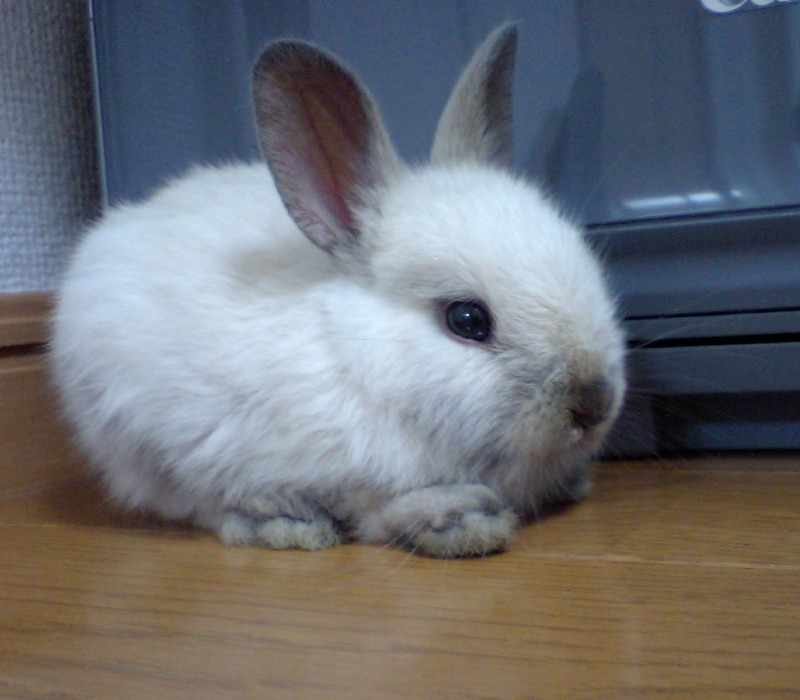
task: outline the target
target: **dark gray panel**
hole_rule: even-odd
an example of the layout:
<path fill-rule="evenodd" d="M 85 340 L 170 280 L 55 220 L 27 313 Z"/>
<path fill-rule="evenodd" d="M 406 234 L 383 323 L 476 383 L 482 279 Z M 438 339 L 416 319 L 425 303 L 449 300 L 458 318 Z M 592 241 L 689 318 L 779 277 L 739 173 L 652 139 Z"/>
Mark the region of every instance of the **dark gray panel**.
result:
<path fill-rule="evenodd" d="M 251 67 L 259 48 L 267 39 L 288 34 L 306 35 L 309 23 L 308 1 L 302 0 L 278 0 L 270 2 L 209 2 L 142 0 L 135 2 L 92 2 L 103 153 L 107 195 L 111 202 L 139 197 L 193 165 L 259 157 L 253 129 L 249 79 Z"/>
<path fill-rule="evenodd" d="M 644 408 L 634 402 L 618 421 L 604 454 L 608 457 L 640 457 L 689 451 L 766 450 L 800 450 L 800 393 L 779 392 L 736 395 L 712 395 L 660 396 L 646 403 Z"/>
<path fill-rule="evenodd" d="M 634 386 L 645 386 L 648 392 L 656 394 L 687 395 L 771 392 L 800 392 L 800 342 L 779 342 L 773 343 L 709 345 L 701 347 L 655 348 L 630 352 L 629 365 Z"/>
<path fill-rule="evenodd" d="M 591 236 L 607 260 L 614 288 L 620 300 L 622 313 L 626 318 L 645 318 L 657 316 L 682 316 L 737 311 L 752 311 L 800 308 L 800 207 L 788 209 L 654 221 L 591 228 Z"/>
<path fill-rule="evenodd" d="M 715 14 L 702 9 L 700 1 L 582 0 L 552 3 L 506 0 L 488 3 L 481 0 L 357 0 L 326 2 L 322 0 L 140 1 L 105 0 L 93 4 L 109 190 L 113 199 L 136 196 L 190 163 L 254 155 L 247 82 L 250 64 L 258 48 L 272 36 L 294 35 L 320 42 L 348 60 L 377 94 L 401 153 L 416 161 L 426 153 L 436 118 L 455 77 L 476 44 L 501 20 L 519 20 L 521 32 L 516 88 L 516 155 L 519 166 L 546 185 L 581 221 L 597 223 L 800 203 L 800 5 L 781 3 L 758 11 Z"/>
<path fill-rule="evenodd" d="M 718 315 L 685 316 L 677 317 L 659 317 L 626 321 L 624 325 L 630 342 L 637 346 L 664 346 L 670 344 L 685 343 L 690 340 L 695 342 L 703 340 L 709 343 L 730 337 L 758 339 L 762 342 L 790 335 L 800 335 L 800 310 L 751 313 L 726 313 Z"/>

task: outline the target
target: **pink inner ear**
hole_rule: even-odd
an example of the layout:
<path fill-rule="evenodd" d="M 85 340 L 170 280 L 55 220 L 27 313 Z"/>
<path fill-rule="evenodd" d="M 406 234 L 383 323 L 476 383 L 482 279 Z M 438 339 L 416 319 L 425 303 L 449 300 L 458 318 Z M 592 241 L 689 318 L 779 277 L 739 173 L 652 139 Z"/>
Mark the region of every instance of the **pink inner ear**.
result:
<path fill-rule="evenodd" d="M 354 191 L 358 185 L 356 169 L 360 164 L 363 134 L 347 133 L 356 128 L 364 129 L 363 113 L 345 104 L 329 104 L 312 90 L 301 90 L 298 95 L 307 119 L 306 139 L 308 144 L 309 171 L 315 179 L 315 184 L 318 192 L 338 223 L 348 230 L 352 230 L 354 225 L 352 210 Z M 335 114 L 331 107 L 338 108 Z"/>
<path fill-rule="evenodd" d="M 311 61 L 288 71 L 273 74 L 273 85 L 267 95 L 271 108 L 262 124 L 267 133 L 266 143 L 276 180 L 287 207 L 303 231 L 318 245 L 329 250 L 353 236 L 355 225 L 353 209 L 357 201 L 359 186 L 365 185 L 366 150 L 369 137 L 369 120 L 363 109 L 360 90 L 349 77 L 337 68 Z"/>

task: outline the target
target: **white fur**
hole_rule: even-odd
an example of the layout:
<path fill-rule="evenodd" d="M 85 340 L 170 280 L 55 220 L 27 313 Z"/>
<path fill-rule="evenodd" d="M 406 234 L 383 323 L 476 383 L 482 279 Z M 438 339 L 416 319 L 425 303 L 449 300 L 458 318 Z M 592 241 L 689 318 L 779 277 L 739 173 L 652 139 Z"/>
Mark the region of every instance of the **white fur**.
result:
<path fill-rule="evenodd" d="M 577 230 L 531 185 L 490 165 L 455 162 L 411 170 L 395 169 L 354 209 L 361 234 L 356 251 L 328 253 L 310 242 L 287 213 L 266 164 L 234 165 L 193 171 L 141 204 L 113 209 L 83 239 L 61 286 L 52 342 L 53 375 L 77 438 L 114 497 L 125 505 L 214 528 L 228 541 L 313 549 L 334 544 L 342 535 L 379 543 L 396 539 L 404 526 L 410 534 L 403 543 L 438 556 L 471 554 L 503 548 L 514 523 L 510 508 L 526 518 L 547 500 L 581 490 L 581 473 L 618 411 L 624 389 L 622 340 L 599 267 Z M 477 298 L 489 305 L 496 325 L 491 344 L 453 337 L 444 324 L 439 301 Z M 580 431 L 569 418 L 574 386 L 602 376 L 612 388 L 608 412 L 599 426 Z M 464 505 L 463 486 L 480 484 L 495 497 L 485 511 Z M 422 517 L 432 486 L 445 487 L 429 517 Z M 452 533 L 439 521 L 452 487 Z"/>

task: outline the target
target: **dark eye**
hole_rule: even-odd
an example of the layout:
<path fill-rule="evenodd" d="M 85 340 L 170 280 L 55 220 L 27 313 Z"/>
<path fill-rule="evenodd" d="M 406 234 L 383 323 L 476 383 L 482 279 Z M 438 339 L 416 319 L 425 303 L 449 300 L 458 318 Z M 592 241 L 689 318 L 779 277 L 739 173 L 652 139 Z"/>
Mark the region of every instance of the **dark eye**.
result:
<path fill-rule="evenodd" d="M 478 302 L 472 301 L 455 301 L 447 304 L 445 308 L 445 316 L 448 327 L 453 333 L 463 338 L 480 342 L 485 341 L 491 336 L 491 319 L 488 310 Z"/>

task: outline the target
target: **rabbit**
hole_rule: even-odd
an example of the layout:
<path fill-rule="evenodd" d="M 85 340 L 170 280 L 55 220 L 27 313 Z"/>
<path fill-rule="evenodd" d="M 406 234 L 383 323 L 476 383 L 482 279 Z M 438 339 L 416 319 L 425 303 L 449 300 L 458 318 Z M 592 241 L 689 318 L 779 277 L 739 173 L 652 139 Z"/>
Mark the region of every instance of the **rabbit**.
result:
<path fill-rule="evenodd" d="M 265 162 L 201 167 L 168 184 L 146 201 L 112 208 L 80 240 L 58 290 L 50 350 L 52 377 L 77 443 L 113 500 L 125 508 L 213 530 L 225 544 L 316 550 L 351 541 L 400 546 L 431 557 L 477 556 L 505 550 L 517 526 L 534 518 L 547 503 L 583 499 L 591 489 L 590 464 L 619 411 L 625 390 L 624 345 L 616 310 L 598 260 L 579 231 L 537 188 L 512 171 L 511 86 L 518 30 L 503 24 L 481 44 L 458 81 L 437 127 L 429 163 L 412 168 L 400 162 L 368 90 L 337 58 L 309 43 L 282 39 L 267 46 L 253 68 L 253 97 L 258 138 Z"/>

